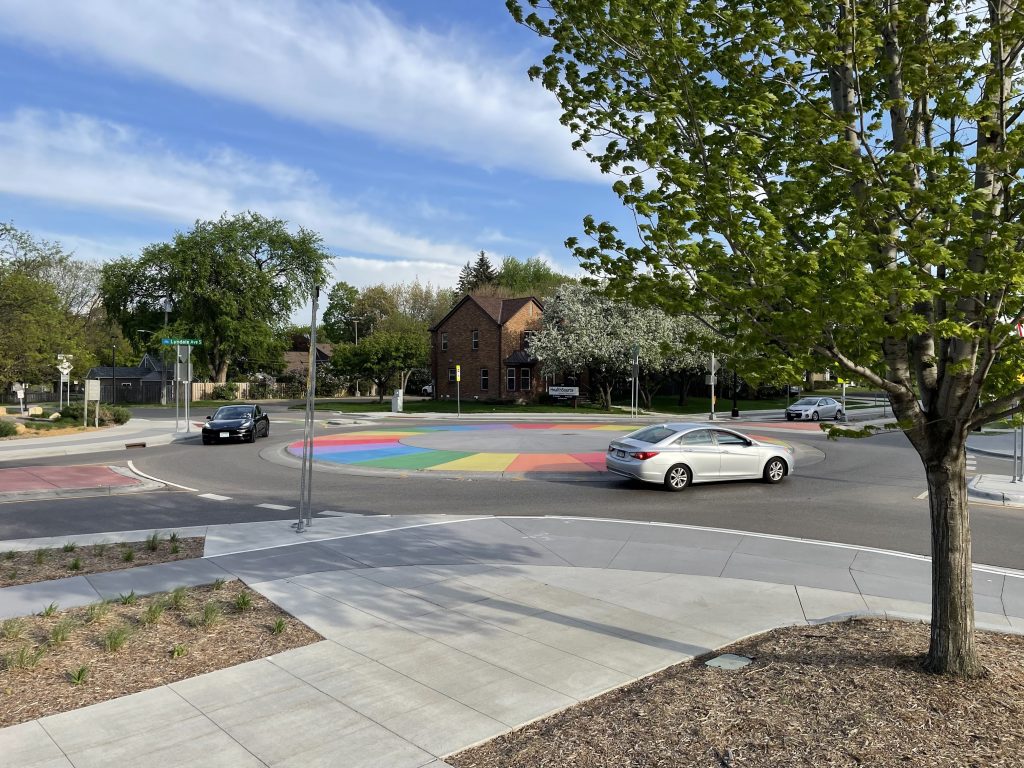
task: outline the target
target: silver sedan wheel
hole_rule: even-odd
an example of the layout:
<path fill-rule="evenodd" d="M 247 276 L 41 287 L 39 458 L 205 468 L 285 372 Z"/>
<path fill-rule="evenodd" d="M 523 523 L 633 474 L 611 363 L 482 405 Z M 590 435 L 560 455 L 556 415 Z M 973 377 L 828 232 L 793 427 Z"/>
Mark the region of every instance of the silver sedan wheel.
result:
<path fill-rule="evenodd" d="M 814 421 L 818 421 L 820 417 L 819 418 L 819 413 L 816 409 L 812 414 L 811 416 L 811 420 Z"/>
<path fill-rule="evenodd" d="M 680 464 L 671 467 L 665 477 L 665 484 L 668 489 L 674 491 L 681 491 L 689 485 L 690 481 L 690 473 L 688 469 L 685 465 Z"/>
<path fill-rule="evenodd" d="M 785 475 L 785 466 L 783 461 L 778 458 L 773 458 L 765 465 L 764 474 L 764 479 L 768 482 L 773 484 L 781 481 Z"/>

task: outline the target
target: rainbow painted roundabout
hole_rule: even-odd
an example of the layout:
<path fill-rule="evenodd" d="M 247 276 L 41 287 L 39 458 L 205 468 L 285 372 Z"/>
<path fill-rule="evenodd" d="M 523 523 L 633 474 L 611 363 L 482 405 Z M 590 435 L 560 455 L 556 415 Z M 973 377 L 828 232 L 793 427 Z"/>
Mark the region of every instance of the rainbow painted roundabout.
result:
<path fill-rule="evenodd" d="M 605 473 L 605 454 L 609 440 L 635 430 L 638 425 L 561 423 L 490 423 L 477 425 L 454 425 L 369 429 L 314 438 L 313 457 L 315 461 L 354 468 L 407 471 L 426 471 L 450 473 L 475 472 L 524 475 L 536 473 Z M 297 441 L 287 446 L 288 454 L 302 456 L 302 441 Z M 756 436 L 776 443 L 780 440 Z"/>

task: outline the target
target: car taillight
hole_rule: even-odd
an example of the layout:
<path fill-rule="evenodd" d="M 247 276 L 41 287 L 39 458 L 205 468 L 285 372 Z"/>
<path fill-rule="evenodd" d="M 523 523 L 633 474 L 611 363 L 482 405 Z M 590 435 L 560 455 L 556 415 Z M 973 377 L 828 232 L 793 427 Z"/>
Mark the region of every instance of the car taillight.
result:
<path fill-rule="evenodd" d="M 658 455 L 658 452 L 648 451 L 640 451 L 636 452 L 631 452 L 630 455 L 633 458 L 640 460 L 646 460 L 654 457 Z"/>

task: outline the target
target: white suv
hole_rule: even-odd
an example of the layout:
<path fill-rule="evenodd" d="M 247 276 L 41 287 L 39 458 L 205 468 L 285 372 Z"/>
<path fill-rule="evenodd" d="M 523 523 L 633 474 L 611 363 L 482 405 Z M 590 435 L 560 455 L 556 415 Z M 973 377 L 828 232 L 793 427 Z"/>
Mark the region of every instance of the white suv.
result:
<path fill-rule="evenodd" d="M 424 396 L 433 396 L 433 384 L 428 384 L 423 386 L 420 393 Z"/>

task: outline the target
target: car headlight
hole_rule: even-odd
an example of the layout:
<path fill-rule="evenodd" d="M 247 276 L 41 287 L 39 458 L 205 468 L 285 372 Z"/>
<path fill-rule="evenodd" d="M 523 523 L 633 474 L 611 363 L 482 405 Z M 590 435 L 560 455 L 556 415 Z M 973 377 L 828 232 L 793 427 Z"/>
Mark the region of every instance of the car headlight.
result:
<path fill-rule="evenodd" d="M 252 420 L 247 420 L 243 422 L 242 421 L 241 428 L 244 428 L 242 429 L 248 428 L 252 426 L 253 422 Z"/>

